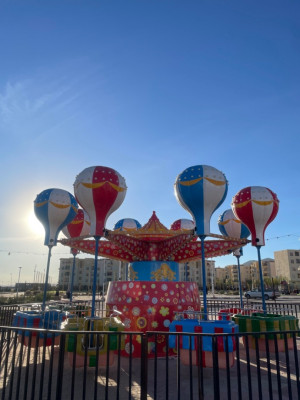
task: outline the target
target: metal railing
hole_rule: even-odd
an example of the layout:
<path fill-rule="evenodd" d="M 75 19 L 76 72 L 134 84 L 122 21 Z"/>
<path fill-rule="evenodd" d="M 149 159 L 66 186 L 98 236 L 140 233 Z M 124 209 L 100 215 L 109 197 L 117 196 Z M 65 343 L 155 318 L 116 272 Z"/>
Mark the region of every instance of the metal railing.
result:
<path fill-rule="evenodd" d="M 1 399 L 109 399 L 139 399 L 143 400 L 192 399 L 300 399 L 299 356 L 300 345 L 298 336 L 300 331 L 289 331 L 279 334 L 265 333 L 221 334 L 148 332 L 144 334 L 136 332 L 99 332 L 51 331 L 20 328 L 0 327 L 0 393 Z M 166 355 L 158 357 L 155 349 L 158 342 L 165 344 Z M 133 343 L 140 343 L 140 357 L 132 357 Z M 209 340 L 212 351 L 206 352 L 203 342 Z M 234 348 L 230 351 L 229 341 L 234 342 Z M 189 346 L 182 346 L 183 338 Z M 220 352 L 220 341 L 223 348 Z"/>
<path fill-rule="evenodd" d="M 279 300 L 266 301 L 266 307 L 267 313 L 275 313 L 281 315 L 292 315 L 299 319 L 300 317 L 300 297 L 298 302 L 283 302 Z M 240 308 L 240 301 L 233 299 L 207 299 L 207 306 L 208 314 L 216 315 L 220 309 L 233 308 Z M 244 303 L 244 308 L 253 309 L 262 309 L 262 305 L 261 300 L 247 299 Z"/>
<path fill-rule="evenodd" d="M 9 305 L 0 305 L 0 326 L 11 326 L 13 321 L 14 314 L 18 311 L 26 311 L 37 310 L 41 309 L 42 303 L 29 303 L 27 304 L 23 304 L 17 305 L 19 304 Z M 77 306 L 87 307 L 91 306 L 91 300 L 77 300 L 72 302 L 66 301 L 67 302 L 55 301 L 47 302 L 46 305 L 54 308 L 61 309 L 65 307 L 72 306 L 76 307 Z M 95 300 L 95 310 L 96 316 L 104 316 L 106 311 L 105 308 L 105 302 L 102 300 Z"/>

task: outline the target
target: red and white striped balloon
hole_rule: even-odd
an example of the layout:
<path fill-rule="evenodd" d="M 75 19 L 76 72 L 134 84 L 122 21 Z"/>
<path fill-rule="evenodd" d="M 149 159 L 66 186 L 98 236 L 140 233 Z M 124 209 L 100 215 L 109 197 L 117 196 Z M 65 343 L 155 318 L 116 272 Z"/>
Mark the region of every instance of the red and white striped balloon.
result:
<path fill-rule="evenodd" d="M 84 236 L 89 235 L 90 231 L 90 220 L 88 214 L 84 210 L 80 209 L 79 209 L 77 214 L 73 221 L 72 221 L 66 226 L 62 229 L 63 234 L 69 239 L 70 238 L 75 238 Z"/>
<path fill-rule="evenodd" d="M 116 171 L 108 167 L 99 166 L 85 168 L 76 178 L 74 185 L 74 191 L 76 199 L 81 206 L 89 215 L 91 224 L 90 234 L 93 236 L 102 236 L 107 218 L 116 210 L 120 207 L 125 197 L 127 188 L 125 183 L 125 179 Z"/>
<path fill-rule="evenodd" d="M 233 197 L 231 206 L 234 214 L 239 220 L 247 226 L 251 233 L 253 246 L 261 246 L 265 245 L 264 235 L 266 228 L 275 218 L 278 212 L 279 206 L 279 201 L 276 194 L 266 187 L 254 186 L 250 187 L 247 187 L 241 190 Z"/>
<path fill-rule="evenodd" d="M 173 222 L 170 228 L 172 230 L 191 230 L 195 229 L 195 224 L 193 220 L 185 219 L 180 219 Z"/>

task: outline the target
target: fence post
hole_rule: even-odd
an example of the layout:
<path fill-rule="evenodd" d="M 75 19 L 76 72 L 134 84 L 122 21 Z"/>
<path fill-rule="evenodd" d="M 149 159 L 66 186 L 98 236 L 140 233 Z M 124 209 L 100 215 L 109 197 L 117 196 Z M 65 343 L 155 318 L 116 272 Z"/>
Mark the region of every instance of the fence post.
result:
<path fill-rule="evenodd" d="M 64 361 L 65 341 L 65 334 L 62 334 L 60 338 L 59 357 L 58 363 L 57 378 L 56 397 L 57 400 L 60 400 L 62 395 L 63 375 L 64 365 Z M 55 337 L 53 333 L 52 334 L 52 339 L 54 342 L 55 338 Z"/>
<path fill-rule="evenodd" d="M 148 339 L 147 335 L 143 334 L 142 333 L 141 340 L 141 400 L 147 400 L 147 390 L 148 370 L 147 353 L 148 343 Z"/>

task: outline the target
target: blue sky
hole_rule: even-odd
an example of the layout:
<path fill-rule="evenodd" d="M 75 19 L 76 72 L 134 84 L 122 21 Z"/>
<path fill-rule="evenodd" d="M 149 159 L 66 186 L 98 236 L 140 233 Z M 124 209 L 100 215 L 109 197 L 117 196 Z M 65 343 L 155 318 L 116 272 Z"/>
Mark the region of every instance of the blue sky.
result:
<path fill-rule="evenodd" d="M 280 203 L 279 215 L 266 230 L 266 238 L 270 238 L 262 250 L 262 257 L 273 257 L 273 251 L 299 247 L 300 228 L 299 221 L 300 187 L 299 182 L 300 64 L 300 2 L 288 1 L 147 0 L 25 1 L 0 0 L 0 135 L 1 139 L 0 254 L 0 286 L 17 280 L 18 267 L 22 266 L 21 280 L 33 281 L 34 268 L 43 272 L 47 261 L 47 249 L 43 244 L 43 237 L 37 234 L 32 216 L 34 198 L 44 189 L 58 187 L 72 192 L 76 175 L 88 166 L 103 165 L 114 168 L 125 177 L 129 189 L 122 207 L 109 218 L 107 227 L 111 228 L 122 217 L 132 217 L 145 224 L 155 209 L 162 223 L 168 226 L 178 218 L 190 218 L 177 202 L 173 193 L 173 185 L 178 174 L 187 167 L 200 164 L 212 165 L 224 172 L 229 182 L 228 196 L 222 206 L 212 215 L 211 232 L 218 233 L 217 220 L 219 215 L 230 206 L 232 197 L 243 187 L 255 185 L 268 187 L 277 193 Z M 58 245 L 53 251 L 50 270 L 52 282 L 57 281 L 59 257 L 68 257 L 68 249 Z M 257 258 L 255 248 L 247 245 L 241 262 Z M 233 256 L 216 258 L 216 267 L 236 263 Z"/>

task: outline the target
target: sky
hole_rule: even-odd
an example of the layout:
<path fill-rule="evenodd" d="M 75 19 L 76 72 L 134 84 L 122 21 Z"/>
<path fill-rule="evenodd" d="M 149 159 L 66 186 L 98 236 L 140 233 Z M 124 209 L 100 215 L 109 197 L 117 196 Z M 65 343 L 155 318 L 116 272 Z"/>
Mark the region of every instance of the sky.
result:
<path fill-rule="evenodd" d="M 211 217 L 211 233 L 219 233 L 217 219 L 230 206 L 232 198 L 240 189 L 249 186 L 266 186 L 276 193 L 280 201 L 279 214 L 266 230 L 266 245 L 261 250 L 262 258 L 274 257 L 274 251 L 299 248 L 300 229 L 299 220 L 300 187 L 299 183 L 300 69 L 300 1 L 254 0 L 41 0 L 0 0 L 0 185 L 0 286 L 17 282 L 21 270 L 20 282 L 33 281 L 35 270 L 42 274 L 46 267 L 48 248 L 44 246 L 44 231 L 33 213 L 33 202 L 39 192 L 52 187 L 64 189 L 72 193 L 76 176 L 85 168 L 98 165 L 114 168 L 125 178 L 128 189 L 125 200 L 119 209 L 109 217 L 106 227 L 110 230 L 120 218 L 136 218 L 143 226 L 155 210 L 161 222 L 168 227 L 177 219 L 191 217 L 176 201 L 173 186 L 176 178 L 185 168 L 195 165 L 210 165 L 222 171 L 230 184 L 225 202 Z M 60 258 L 70 256 L 68 248 L 58 244 L 52 251 L 49 281 L 57 283 Z M 257 258 L 256 247 L 246 245 L 241 263 Z M 216 267 L 237 263 L 234 256 L 216 257 Z"/>

